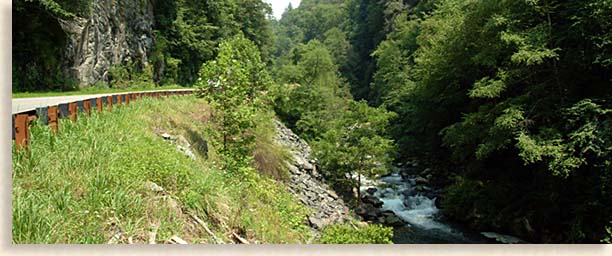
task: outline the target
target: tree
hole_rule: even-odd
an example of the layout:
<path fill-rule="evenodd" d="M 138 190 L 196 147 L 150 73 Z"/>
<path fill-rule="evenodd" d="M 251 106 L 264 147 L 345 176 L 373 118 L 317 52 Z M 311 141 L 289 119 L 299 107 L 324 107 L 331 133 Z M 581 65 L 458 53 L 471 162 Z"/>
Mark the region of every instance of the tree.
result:
<path fill-rule="evenodd" d="M 332 55 L 337 66 L 339 66 L 341 74 L 348 71 L 348 61 L 349 55 L 352 50 L 352 47 L 350 43 L 347 39 L 346 33 L 338 28 L 333 28 L 325 32 L 325 39 L 322 43 L 325 45 Z"/>
<path fill-rule="evenodd" d="M 328 174 L 335 182 L 357 188 L 359 199 L 360 197 L 361 177 L 375 178 L 379 175 L 388 173 L 393 156 L 393 141 L 384 137 L 389 121 L 394 115 L 381 108 L 372 108 L 364 101 L 350 101 L 349 108 L 340 119 L 334 120 L 334 126 L 326 131 L 314 144 L 317 153 L 317 157 Z M 356 182 L 353 177 L 357 178 Z"/>
<path fill-rule="evenodd" d="M 234 160 L 240 163 L 244 163 L 248 161 L 247 157 L 252 150 L 254 139 L 247 131 L 254 126 L 254 115 L 258 108 L 262 107 L 262 95 L 269 85 L 270 79 L 256 45 L 241 34 L 220 44 L 218 55 L 215 60 L 206 62 L 201 69 L 197 85 L 204 90 L 202 96 L 210 101 L 215 110 L 215 119 L 220 120 L 223 145 L 221 152 L 228 160 Z"/>

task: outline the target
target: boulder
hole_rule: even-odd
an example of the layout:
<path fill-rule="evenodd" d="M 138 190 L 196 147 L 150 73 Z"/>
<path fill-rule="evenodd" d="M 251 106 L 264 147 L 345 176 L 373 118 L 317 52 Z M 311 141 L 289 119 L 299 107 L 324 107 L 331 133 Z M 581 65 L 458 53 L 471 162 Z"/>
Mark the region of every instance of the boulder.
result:
<path fill-rule="evenodd" d="M 369 204 L 365 204 L 361 206 L 360 206 L 355 209 L 355 213 L 363 217 L 364 220 L 376 220 L 380 214 L 380 210 Z"/>
<path fill-rule="evenodd" d="M 150 190 L 154 192 L 162 192 L 164 189 L 160 186 L 153 182 L 147 182 L 146 185 L 146 187 Z"/>
<path fill-rule="evenodd" d="M 329 224 L 329 222 L 323 219 L 317 218 L 312 216 L 308 218 L 310 224 L 317 229 L 321 230 L 324 227 Z"/>
<path fill-rule="evenodd" d="M 332 199 L 334 199 L 334 200 L 339 198 L 335 191 L 331 190 L 328 190 L 327 192 Z"/>
<path fill-rule="evenodd" d="M 299 172 L 299 168 L 291 164 L 289 164 L 287 165 L 289 170 L 291 174 L 298 174 Z M 293 177 L 295 177 L 294 175 Z"/>
<path fill-rule="evenodd" d="M 196 160 L 197 157 L 196 156 L 190 149 L 190 148 L 179 145 L 177 145 L 177 149 L 185 154 L 185 155 L 194 160 Z"/>
<path fill-rule="evenodd" d="M 315 166 L 309 162 L 308 161 L 304 161 L 306 162 L 303 162 L 302 167 L 301 165 L 302 169 L 303 169 L 307 171 L 311 171 L 315 170 Z"/>
<path fill-rule="evenodd" d="M 408 189 L 410 190 L 405 190 L 400 193 L 406 198 L 415 196 L 417 193 L 418 192 L 412 189 Z"/>
<path fill-rule="evenodd" d="M 381 216 L 387 217 L 388 216 L 395 216 L 395 213 L 394 212 L 389 210 L 384 210 L 386 211 L 381 212 Z"/>
<path fill-rule="evenodd" d="M 175 137 L 175 140 L 177 144 L 186 148 L 189 148 L 191 146 L 187 139 L 183 136 L 181 135 L 179 135 Z"/>
<path fill-rule="evenodd" d="M 416 180 L 417 179 L 409 179 L 409 184 L 412 186 L 416 186 L 417 185 Z"/>
<path fill-rule="evenodd" d="M 422 176 L 427 176 L 429 173 L 430 175 L 431 169 L 432 168 L 427 168 L 423 170 L 420 174 Z"/>
<path fill-rule="evenodd" d="M 526 243 L 526 242 L 518 238 L 512 236 L 499 234 L 494 232 L 481 232 L 482 235 L 490 239 L 493 239 L 501 243 L 506 244 L 513 244 Z"/>
<path fill-rule="evenodd" d="M 438 209 L 442 209 L 443 207 L 443 203 L 442 205 L 443 200 L 444 199 L 439 196 L 437 196 L 434 202 L 435 205 Z"/>
<path fill-rule="evenodd" d="M 366 189 L 366 192 L 373 195 L 378 189 L 374 187 L 369 187 L 371 188 Z"/>
<path fill-rule="evenodd" d="M 395 215 L 389 215 L 391 216 L 386 216 L 385 215 L 383 224 L 390 226 L 397 227 L 405 225 L 404 221 Z"/>
<path fill-rule="evenodd" d="M 384 203 L 379 198 L 369 195 L 365 195 L 367 196 L 362 197 L 362 201 L 363 203 L 371 205 L 377 208 L 380 208 Z"/>
<path fill-rule="evenodd" d="M 418 176 L 415 180 L 415 181 L 417 185 L 420 184 L 429 184 L 429 180 L 420 176 Z"/>
<path fill-rule="evenodd" d="M 357 207 L 355 210 L 355 214 L 359 215 L 360 216 L 364 216 L 366 213 L 366 208 L 364 207 Z"/>
<path fill-rule="evenodd" d="M 436 195 L 432 192 L 427 192 L 423 194 L 426 195 L 424 196 L 430 199 L 432 199 L 436 198 Z"/>

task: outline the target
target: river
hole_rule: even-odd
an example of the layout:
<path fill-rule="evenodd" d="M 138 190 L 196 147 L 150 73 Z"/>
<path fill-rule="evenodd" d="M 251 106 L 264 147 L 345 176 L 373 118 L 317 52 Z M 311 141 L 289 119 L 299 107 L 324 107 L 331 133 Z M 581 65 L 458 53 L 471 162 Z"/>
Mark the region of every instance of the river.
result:
<path fill-rule="evenodd" d="M 403 177 L 397 170 L 390 175 L 383 177 L 376 181 L 366 181 L 361 188 L 362 193 L 367 193 L 368 188 L 377 188 L 373 195 L 384 202 L 381 210 L 389 210 L 393 212 L 407 223 L 405 226 L 394 229 L 394 235 L 393 242 L 397 244 L 423 244 L 486 243 L 490 243 L 492 240 L 487 239 L 478 232 L 466 229 L 445 220 L 441 214 L 435 203 L 436 197 L 432 192 L 418 192 L 416 186 L 416 176 L 409 176 Z"/>

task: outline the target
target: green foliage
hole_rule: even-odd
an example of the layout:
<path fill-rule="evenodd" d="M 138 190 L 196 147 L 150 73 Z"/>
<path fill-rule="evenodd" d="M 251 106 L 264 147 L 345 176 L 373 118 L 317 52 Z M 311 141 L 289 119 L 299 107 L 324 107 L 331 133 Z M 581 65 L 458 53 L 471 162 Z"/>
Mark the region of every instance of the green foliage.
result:
<path fill-rule="evenodd" d="M 386 32 L 385 25 L 385 17 L 384 12 L 386 8 L 385 1 L 352 0 L 346 2 L 347 8 L 347 31 L 353 50 L 352 58 L 350 59 L 351 65 L 350 71 L 345 75 L 351 86 L 351 91 L 356 99 L 371 99 L 369 88 L 376 65 L 371 55 L 381 41 L 383 41 Z"/>
<path fill-rule="evenodd" d="M 156 0 L 156 7 L 156 28 L 159 32 L 157 37 L 166 40 L 167 46 L 163 49 L 164 63 L 170 65 L 170 70 L 166 70 L 162 81 L 171 80 L 176 83 L 195 83 L 202 64 L 215 58 L 218 42 L 228 39 L 238 34 L 244 34 L 246 38 L 254 42 L 265 61 L 271 48 L 272 33 L 266 18 L 271 12 L 270 6 L 262 0 L 203 1 L 189 0 L 174 1 L 170 0 Z"/>
<path fill-rule="evenodd" d="M 223 144 L 222 154 L 238 162 L 248 162 L 248 157 L 254 146 L 254 134 L 247 132 L 255 126 L 255 115 L 263 103 L 262 93 L 267 90 L 270 79 L 255 44 L 243 36 L 239 35 L 220 44 L 219 53 L 216 60 L 205 63 L 202 67 L 198 81 L 198 86 L 203 89 L 203 96 L 210 101 L 217 111 L 213 115 L 220 121 Z"/>
<path fill-rule="evenodd" d="M 327 124 L 341 115 L 343 110 L 347 109 L 346 101 L 350 98 L 350 94 L 342 81 L 337 75 L 337 68 L 328 50 L 316 39 L 307 44 L 296 48 L 293 57 L 295 64 L 285 64 L 276 76 L 280 83 L 287 82 L 293 84 L 279 85 L 272 90 L 275 110 L 283 120 L 287 121 L 290 127 L 295 129 L 305 140 L 313 139 L 321 135 Z M 298 79 L 286 81 L 278 79 L 292 76 Z"/>
<path fill-rule="evenodd" d="M 457 176 L 452 184 L 445 188 L 444 199 L 442 202 L 442 211 L 446 214 L 462 221 L 467 222 L 478 228 L 494 225 L 500 215 L 505 214 L 509 211 L 505 203 L 509 200 L 516 200 L 516 197 L 510 192 L 511 188 L 502 184 L 498 184 L 465 178 Z"/>
<path fill-rule="evenodd" d="M 331 54 L 325 45 L 315 39 L 306 44 L 294 48 L 291 58 L 292 63 L 285 64 L 277 77 L 284 78 L 291 77 L 286 72 L 300 72 L 290 75 L 298 79 L 286 81 L 294 84 L 278 85 L 273 87 L 271 91 L 275 110 L 281 118 L 289 124 L 301 137 L 310 142 L 321 165 L 323 172 L 334 181 L 336 185 L 343 186 L 347 189 L 358 186 L 360 181 L 345 177 L 354 175 L 373 177 L 386 173 L 393 157 L 393 142 L 385 136 L 389 120 L 395 116 L 382 108 L 373 108 L 363 101 L 353 101 L 347 88 L 337 72 L 338 68 Z"/>
<path fill-rule="evenodd" d="M 325 32 L 325 38 L 323 42 L 334 58 L 336 65 L 344 65 L 348 64 L 348 58 L 351 51 L 351 45 L 347 38 L 347 34 L 338 28 L 335 27 Z"/>
<path fill-rule="evenodd" d="M 255 139 L 255 144 L 252 155 L 253 155 L 253 165 L 260 173 L 268 176 L 280 181 L 289 181 L 290 175 L 287 169 L 287 162 L 292 161 L 292 156 L 287 148 L 282 147 L 276 142 L 277 128 L 273 121 L 276 118 L 273 112 L 263 111 L 259 111 L 254 117 L 256 125 L 253 130 L 253 132 Z"/>
<path fill-rule="evenodd" d="M 603 243 L 612 244 L 612 228 L 608 227 L 606 227 L 607 237 L 606 237 L 600 241 Z"/>
<path fill-rule="evenodd" d="M 134 89 L 143 89 L 155 87 L 153 80 L 153 70 L 151 65 L 147 66 L 143 68 L 136 62 L 131 62 L 124 64 L 119 64 L 111 66 L 108 71 L 110 83 L 110 87 L 114 88 L 123 89 L 129 88 Z"/>
<path fill-rule="evenodd" d="M 324 244 L 392 244 L 391 238 L 393 237 L 393 232 L 392 228 L 378 225 L 367 225 L 356 230 L 348 224 L 336 224 L 328 226 L 324 229 L 318 242 Z"/>
<path fill-rule="evenodd" d="M 582 2 L 554 1 L 473 1 L 444 0 L 428 1 L 403 7 L 386 5 L 387 21 L 392 30 L 374 53 L 378 67 L 372 88 L 382 105 L 400 115 L 390 128 L 403 154 L 427 157 L 443 166 L 463 166 L 451 172 L 477 180 L 489 180 L 495 184 L 511 184 L 528 194 L 531 201 L 563 194 L 562 188 L 585 192 L 591 199 L 571 194 L 553 204 L 572 205 L 591 221 L 575 221 L 575 225 L 565 227 L 564 239 L 579 239 L 600 240 L 594 219 L 601 220 L 612 211 L 610 203 L 602 203 L 596 211 L 587 201 L 609 200 L 610 140 L 610 99 L 612 95 L 608 64 L 610 45 L 602 42 L 610 40 L 610 22 L 599 19 L 604 12 L 610 15 L 611 9 L 599 0 Z M 452 216 L 459 218 L 465 213 L 451 207 L 472 200 L 479 203 L 480 210 L 493 201 L 481 196 L 487 187 L 466 184 L 453 186 L 448 204 Z M 552 214 L 552 210 L 530 206 L 518 212 L 533 223 L 536 215 Z M 531 176 L 539 176 L 533 183 L 521 183 Z M 572 217 L 563 216 L 560 221 L 567 224 Z M 511 196 L 505 199 L 509 205 L 518 196 Z M 492 225 L 495 214 L 485 214 Z M 592 209 L 592 213 L 586 214 L 584 209 Z M 563 239 L 540 237 L 536 239 Z M 507 223 L 497 225 L 513 226 Z"/>
<path fill-rule="evenodd" d="M 19 0 L 16 7 L 19 8 L 23 8 L 20 2 L 33 3 L 37 3 L 40 8 L 44 9 L 48 13 L 53 16 L 61 19 L 70 20 L 75 18 L 77 13 L 79 14 L 87 11 L 92 1 L 86 0 L 71 1 L 63 0 Z"/>
<path fill-rule="evenodd" d="M 339 119 L 333 120 L 333 126 L 329 127 L 326 132 L 321 135 L 321 138 L 313 143 L 313 147 L 322 167 L 332 180 L 347 182 L 346 174 L 351 174 L 362 175 L 371 178 L 387 173 L 392 159 L 393 145 L 392 140 L 384 137 L 385 130 L 388 125 L 389 120 L 393 115 L 383 109 L 369 107 L 366 102 L 362 101 L 357 102 L 353 101 L 349 103 L 349 108 Z M 358 182 L 357 187 L 361 186 Z"/>
<path fill-rule="evenodd" d="M 519 154 L 526 164 L 530 164 L 542 161 L 547 158 L 549 163 L 548 168 L 554 175 L 558 175 L 566 177 L 576 171 L 581 167 L 589 162 L 591 166 L 606 167 L 610 164 L 604 159 L 609 159 L 610 155 L 609 149 L 612 147 L 612 140 L 606 134 L 612 131 L 611 126 L 612 120 L 610 116 L 612 109 L 605 108 L 589 99 L 579 102 L 570 108 L 566 109 L 564 117 L 566 121 L 567 137 L 563 136 L 559 130 L 543 130 L 540 135 L 531 137 L 526 134 L 522 133 L 518 137 L 517 147 L 520 152 Z"/>

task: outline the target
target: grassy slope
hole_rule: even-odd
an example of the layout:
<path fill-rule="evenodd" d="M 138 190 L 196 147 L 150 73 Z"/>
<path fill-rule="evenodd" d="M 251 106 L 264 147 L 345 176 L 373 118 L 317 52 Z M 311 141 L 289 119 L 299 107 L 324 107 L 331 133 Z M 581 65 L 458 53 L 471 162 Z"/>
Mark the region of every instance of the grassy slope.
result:
<path fill-rule="evenodd" d="M 215 168 L 215 141 L 211 135 L 214 130 L 208 120 L 210 115 L 206 102 L 190 97 L 158 100 L 144 99 L 116 109 L 112 113 L 104 112 L 88 118 L 81 117 L 77 123 L 62 120 L 59 134 L 53 136 L 46 126 L 36 124 L 32 129 L 31 152 L 13 154 L 13 228 L 13 243 L 107 243 L 114 234 L 120 233 L 120 243 L 127 243 L 129 236 L 136 243 L 146 243 L 149 231 L 157 229 L 157 242 L 162 243 L 175 234 L 191 243 L 213 243 L 211 238 L 186 215 L 193 212 L 208 224 L 218 237 L 229 242 L 229 233 L 236 231 L 250 240 L 265 243 L 302 243 L 310 238 L 304 223 L 305 210 L 281 185 L 270 179 L 263 178 L 251 170 L 243 170 L 244 177 L 235 177 Z M 160 131 L 184 135 L 197 149 L 198 161 L 191 160 L 155 133 Z M 165 189 L 163 193 L 153 192 L 144 185 L 151 180 Z M 204 141 L 208 141 L 208 154 L 204 149 Z"/>
<path fill-rule="evenodd" d="M 13 93 L 11 98 L 26 98 L 41 97 L 64 96 L 81 95 L 94 94 L 117 93 L 136 91 L 149 91 L 158 90 L 179 89 L 183 89 L 187 87 L 178 86 L 177 84 L 172 86 L 166 86 L 151 88 L 145 88 L 141 89 L 137 88 L 129 88 L 121 89 L 103 88 L 103 89 L 92 87 L 85 89 L 74 91 L 60 92 L 62 91 L 53 92 L 35 92 Z"/>

